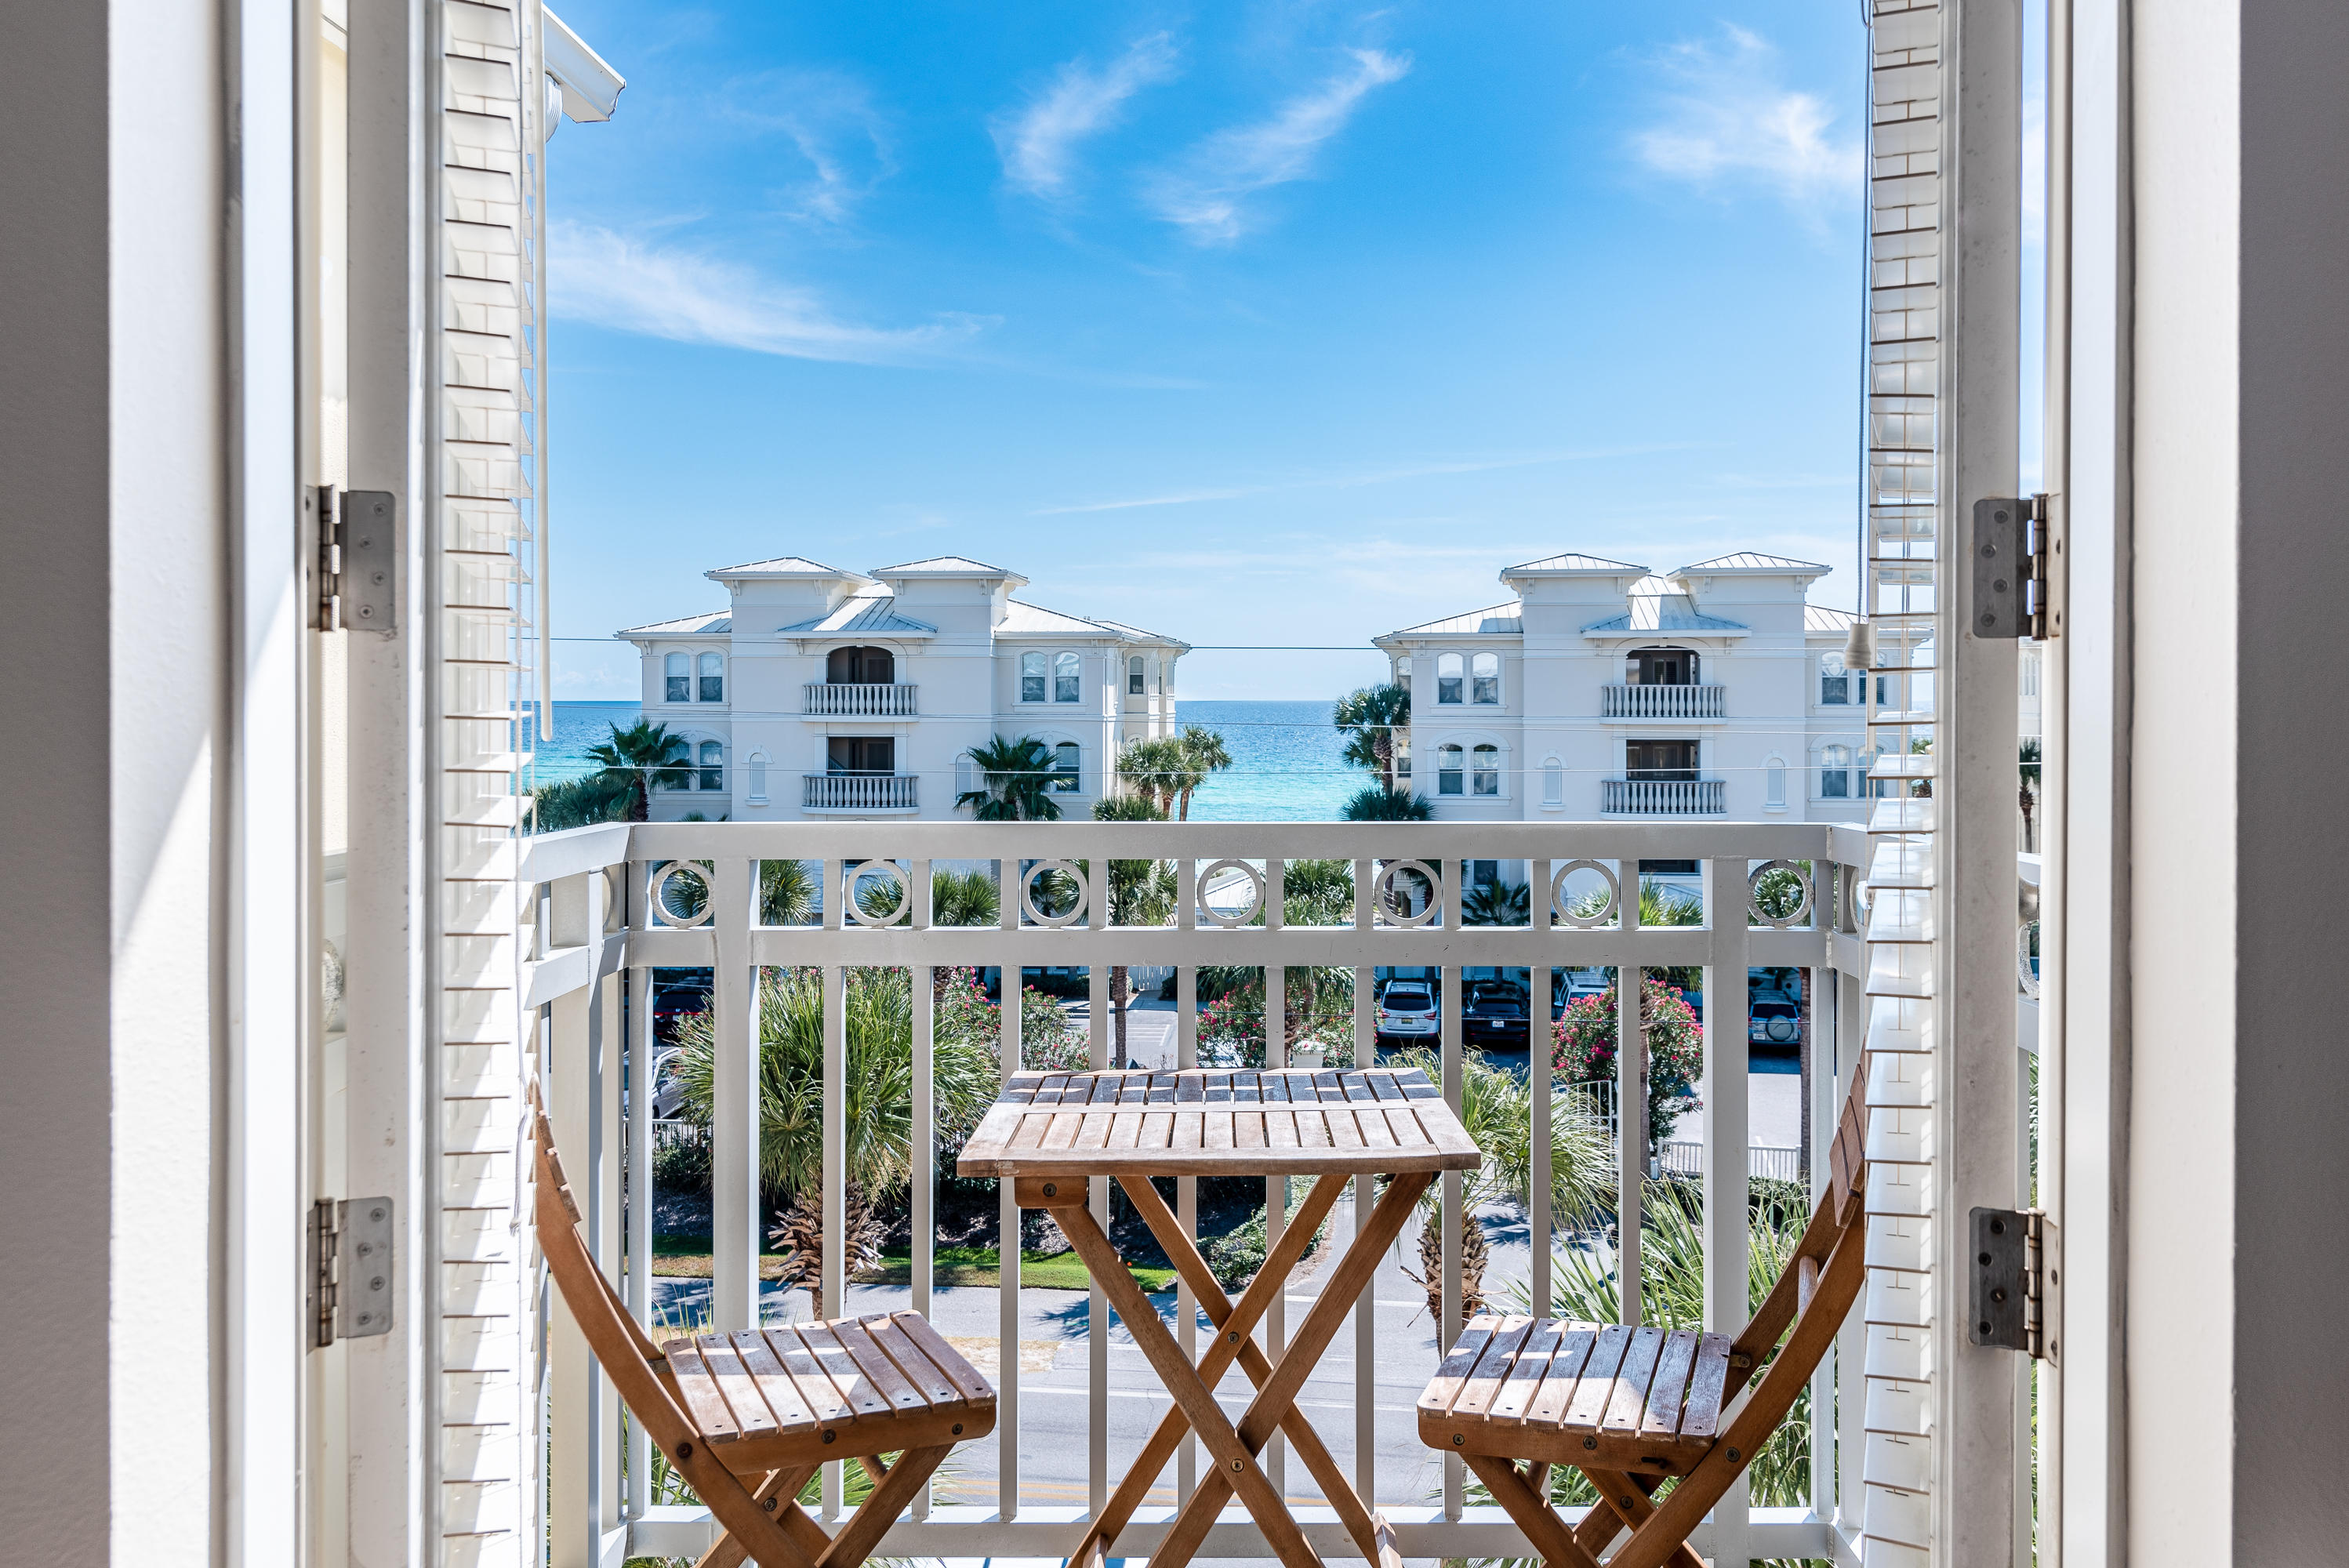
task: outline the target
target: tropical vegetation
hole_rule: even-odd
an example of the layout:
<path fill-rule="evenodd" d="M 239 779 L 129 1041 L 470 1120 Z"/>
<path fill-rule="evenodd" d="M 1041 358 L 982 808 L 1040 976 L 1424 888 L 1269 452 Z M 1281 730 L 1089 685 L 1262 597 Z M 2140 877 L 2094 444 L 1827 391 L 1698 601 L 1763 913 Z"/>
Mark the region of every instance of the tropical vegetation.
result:
<path fill-rule="evenodd" d="M 1652 975 L 1644 975 L 1641 987 L 1640 1023 L 1648 1048 L 1647 1111 L 1649 1145 L 1652 1150 L 1668 1140 L 1678 1118 L 1699 1104 L 1695 1091 L 1702 1077 L 1703 1027 L 1682 990 Z M 1615 1078 L 1618 1044 L 1617 1001 L 1611 991 L 1569 1001 L 1554 1026 L 1553 1072 L 1568 1084 Z"/>
<path fill-rule="evenodd" d="M 763 975 L 759 990 L 761 1178 L 785 1210 L 771 1236 L 786 1248 L 785 1277 L 819 1293 L 822 1235 L 823 1002 L 822 978 L 812 970 L 781 970 Z M 844 972 L 846 1253 L 852 1274 L 876 1262 L 883 1228 L 874 1205 L 903 1191 L 912 1171 L 912 1010 L 907 971 L 853 968 Z M 934 1092 L 939 1129 L 968 1132 L 994 1097 L 999 1075 L 993 1037 L 944 1019 L 934 1032 Z M 706 1012 L 679 1020 L 674 1071 L 684 1092 L 686 1119 L 707 1127 L 711 1119 L 716 1069 L 712 1020 Z M 818 1294 L 816 1315 L 827 1315 Z"/>
<path fill-rule="evenodd" d="M 1392 793 L 1398 787 L 1398 767 L 1401 752 L 1396 737 L 1411 724 L 1410 687 L 1400 684 L 1387 684 L 1357 689 L 1339 700 L 1333 709 L 1333 726 L 1348 738 L 1340 755 L 1348 763 L 1377 773 L 1381 789 Z"/>
<path fill-rule="evenodd" d="M 1461 1123 L 1486 1157 L 1478 1169 L 1462 1175 L 1461 1283 L 1464 1315 L 1473 1315 L 1487 1306 L 1483 1283 L 1490 1249 L 1475 1211 L 1494 1202 L 1520 1201 L 1531 1180 L 1534 1150 L 1531 1090 L 1515 1074 L 1473 1057 L 1463 1058 L 1458 1106 Z M 1596 1224 L 1612 1202 L 1612 1151 L 1604 1123 L 1581 1095 L 1560 1094 L 1551 1100 L 1552 1211 L 1557 1222 L 1568 1229 Z M 1425 1291 L 1431 1320 L 1440 1314 L 1442 1274 L 1441 1201 L 1444 1183 L 1436 1182 L 1420 1199 L 1419 1273 L 1407 1274 Z M 1394 1065 L 1419 1068 L 1441 1090 L 1445 1082 L 1440 1053 L 1420 1049 L 1399 1054 Z"/>
<path fill-rule="evenodd" d="M 1646 1185 L 1640 1231 L 1641 1323 L 1671 1330 L 1704 1328 L 1702 1196 L 1694 1183 L 1661 1180 Z M 1749 1301 L 1756 1306 L 1766 1298 L 1799 1241 L 1808 1217 L 1801 1192 L 1788 1184 L 1759 1184 L 1749 1208 Z M 1811 1414 L 1807 1387 L 1783 1422 L 1754 1457 L 1750 1470 L 1753 1505 L 1759 1507 L 1795 1507 L 1807 1502 Z M 1577 1248 L 1555 1255 L 1553 1315 L 1588 1322 L 1616 1323 L 1621 1320 L 1617 1280 L 1612 1268 L 1591 1251 Z M 1563 1464 L 1552 1470 L 1550 1497 L 1560 1507 L 1594 1504 L 1597 1493 L 1580 1471 Z M 1513 1311 L 1532 1313 L 1529 1287 L 1518 1281 L 1509 1285 Z"/>
<path fill-rule="evenodd" d="M 1013 739 L 998 737 L 967 752 L 981 777 L 980 788 L 957 794 L 956 806 L 969 809 L 975 820 L 982 821 L 1059 820 L 1063 813 L 1052 796 L 1053 754 L 1044 742 L 1030 735 Z"/>
<path fill-rule="evenodd" d="M 1107 866 L 1112 924 L 1122 926 L 1155 926 L 1172 923 L 1178 900 L 1176 872 L 1173 861 L 1154 859 L 1111 860 Z M 1115 1010 L 1112 1066 L 1122 1068 L 1129 1062 L 1127 1006 L 1133 998 L 1129 967 L 1114 964 L 1110 970 L 1111 1000 Z M 1098 820 L 1164 821 L 1164 810 L 1144 794 L 1111 795 L 1096 803 L 1092 815 Z"/>
<path fill-rule="evenodd" d="M 1425 797 L 1407 789 L 1397 789 L 1376 783 L 1366 785 L 1345 801 L 1340 809 L 1340 819 L 1351 821 L 1423 821 L 1433 820 L 1433 806 Z"/>
<path fill-rule="evenodd" d="M 649 818 L 649 792 L 653 788 L 678 789 L 689 782 L 689 749 L 684 738 L 670 733 L 666 725 L 641 718 L 624 730 L 616 724 L 609 724 L 610 738 L 588 748 L 585 755 L 601 769 L 597 777 L 608 785 L 626 788 L 630 793 L 628 820 L 644 820 Z"/>
<path fill-rule="evenodd" d="M 633 782 L 601 772 L 561 782 L 539 786 L 531 791 L 532 806 L 528 820 L 529 831 L 543 833 L 631 819 L 636 794 Z"/>

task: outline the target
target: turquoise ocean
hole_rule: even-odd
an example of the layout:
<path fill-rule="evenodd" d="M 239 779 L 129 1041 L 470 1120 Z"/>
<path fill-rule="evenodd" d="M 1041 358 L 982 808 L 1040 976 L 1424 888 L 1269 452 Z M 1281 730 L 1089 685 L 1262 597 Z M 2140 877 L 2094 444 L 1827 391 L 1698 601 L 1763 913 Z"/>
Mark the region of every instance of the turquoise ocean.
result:
<path fill-rule="evenodd" d="M 1371 778 L 1340 760 L 1340 738 L 1331 726 L 1332 703 L 1326 701 L 1177 701 L 1178 722 L 1219 731 L 1233 759 L 1233 767 L 1211 779 L 1193 799 L 1191 816 L 1206 820 L 1335 820 L 1342 802 Z M 543 784 L 575 778 L 593 770 L 586 749 L 606 738 L 613 725 L 626 727 L 642 715 L 635 702 L 558 702 L 554 705 L 554 738 L 538 749 L 538 779 Z"/>

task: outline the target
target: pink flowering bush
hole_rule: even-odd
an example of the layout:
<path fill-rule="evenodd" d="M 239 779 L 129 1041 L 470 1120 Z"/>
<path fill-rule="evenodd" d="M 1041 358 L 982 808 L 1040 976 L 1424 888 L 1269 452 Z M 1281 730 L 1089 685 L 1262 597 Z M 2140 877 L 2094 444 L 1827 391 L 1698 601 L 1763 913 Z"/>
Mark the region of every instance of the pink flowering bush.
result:
<path fill-rule="evenodd" d="M 1649 1137 L 1652 1145 L 1666 1141 L 1680 1115 L 1700 1104 L 1694 1093 L 1702 1073 L 1702 1026 L 1681 990 L 1651 976 L 1642 981 L 1640 1010 L 1648 1043 Z M 1578 998 L 1568 1004 L 1554 1027 L 1554 1068 L 1568 1082 L 1615 1078 L 1618 1043 L 1616 999 L 1612 992 Z"/>

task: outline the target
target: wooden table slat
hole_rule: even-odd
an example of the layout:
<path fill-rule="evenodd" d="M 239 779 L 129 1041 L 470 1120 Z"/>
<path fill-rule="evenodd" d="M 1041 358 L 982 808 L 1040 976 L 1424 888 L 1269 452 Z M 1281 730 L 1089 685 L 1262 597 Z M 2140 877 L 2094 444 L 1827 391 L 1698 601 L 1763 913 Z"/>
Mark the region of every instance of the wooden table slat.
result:
<path fill-rule="evenodd" d="M 1370 1173 L 1474 1169 L 1482 1155 L 1423 1073 L 1388 1069 L 1184 1069 L 1174 1072 L 1016 1074 L 967 1144 L 957 1168 L 966 1176 L 999 1178 L 1045 1174 L 1137 1175 Z"/>

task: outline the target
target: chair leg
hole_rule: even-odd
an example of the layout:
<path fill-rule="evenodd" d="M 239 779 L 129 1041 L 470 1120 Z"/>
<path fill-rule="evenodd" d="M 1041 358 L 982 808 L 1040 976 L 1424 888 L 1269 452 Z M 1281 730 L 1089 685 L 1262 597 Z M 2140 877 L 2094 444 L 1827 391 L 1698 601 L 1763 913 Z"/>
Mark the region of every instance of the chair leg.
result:
<path fill-rule="evenodd" d="M 819 1467 L 809 1464 L 771 1473 L 752 1495 L 762 1509 L 771 1512 L 811 1560 L 829 1546 L 829 1539 L 793 1508 L 784 1511 Z M 748 1558 L 748 1551 L 735 1534 L 723 1533 L 696 1563 L 695 1568 L 739 1568 Z M 794 1520 L 809 1523 L 815 1535 L 812 1543 L 803 1532 L 792 1530 Z"/>
<path fill-rule="evenodd" d="M 817 1560 L 814 1568 L 859 1568 L 891 1526 L 952 1449 L 950 1444 L 905 1451 L 847 1523 L 833 1537 L 829 1546 Z"/>
<path fill-rule="evenodd" d="M 1597 1568 L 1597 1559 L 1586 1550 L 1545 1499 L 1535 1492 L 1513 1461 L 1493 1456 L 1468 1454 L 1463 1456 L 1469 1468 L 1485 1482 L 1496 1501 L 1507 1511 L 1542 1557 L 1547 1568 Z"/>
<path fill-rule="evenodd" d="M 1644 1475 L 1585 1468 L 1584 1471 L 1599 1492 L 1599 1505 L 1592 1509 L 1576 1532 L 1578 1541 L 1595 1555 L 1606 1549 L 1624 1527 L 1636 1530 L 1656 1512 L 1651 1496 L 1661 1481 Z M 1683 1541 L 1670 1561 L 1673 1568 L 1706 1568 L 1702 1558 Z"/>

